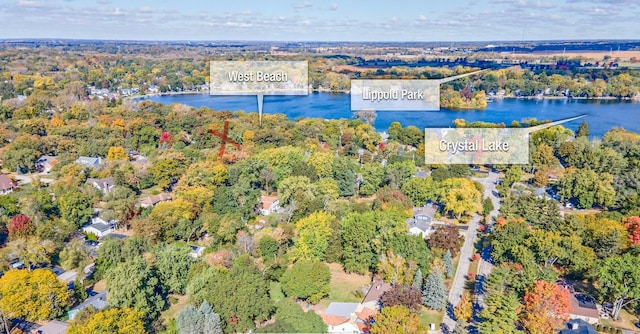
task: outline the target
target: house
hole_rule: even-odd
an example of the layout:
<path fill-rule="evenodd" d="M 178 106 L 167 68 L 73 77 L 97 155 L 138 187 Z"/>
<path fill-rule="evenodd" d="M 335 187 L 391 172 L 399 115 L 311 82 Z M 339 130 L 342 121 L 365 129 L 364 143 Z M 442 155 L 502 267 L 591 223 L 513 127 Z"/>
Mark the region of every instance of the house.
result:
<path fill-rule="evenodd" d="M 93 186 L 104 194 L 106 194 L 110 192 L 114 189 L 115 185 L 115 181 L 113 177 L 109 177 L 107 178 L 103 178 L 99 179 L 89 178 L 86 180 L 85 184 L 89 184 Z"/>
<path fill-rule="evenodd" d="M 202 256 L 205 249 L 205 247 L 194 245 L 189 245 L 190 249 L 190 256 L 192 256 L 194 258 L 198 258 Z"/>
<path fill-rule="evenodd" d="M 406 220 L 410 234 L 423 237 L 424 238 L 434 231 L 434 225 L 436 222 L 435 218 L 438 211 L 438 206 L 433 203 L 428 203 L 423 207 L 417 207 L 413 209 L 413 217 Z"/>
<path fill-rule="evenodd" d="M 41 173 L 50 173 L 51 169 L 54 167 L 57 162 L 57 157 L 53 156 L 43 155 L 35 162 L 35 168 Z"/>
<path fill-rule="evenodd" d="M 586 322 L 589 324 L 595 324 L 599 322 L 600 316 L 597 306 L 594 299 L 584 294 L 573 292 L 570 291 L 570 302 L 572 309 L 569 315 L 571 319 L 578 319 Z"/>
<path fill-rule="evenodd" d="M 101 165 L 102 161 L 100 157 L 86 157 L 82 156 L 75 160 L 76 163 L 84 166 L 88 168 L 95 168 Z"/>
<path fill-rule="evenodd" d="M 320 315 L 327 327 L 329 333 L 367 333 L 372 322 L 372 317 L 377 311 L 363 306 L 361 303 L 331 302 L 325 311 L 320 313 Z"/>
<path fill-rule="evenodd" d="M 66 333 L 69 326 L 69 324 L 68 323 L 56 320 L 51 320 L 44 325 L 38 328 L 34 331 L 32 331 L 32 334 L 62 334 Z"/>
<path fill-rule="evenodd" d="M 96 237 L 101 238 L 111 233 L 115 230 L 115 222 L 111 221 L 107 222 L 102 219 L 98 217 L 94 217 L 89 225 L 83 227 L 82 230 L 88 234 L 94 234 Z"/>
<path fill-rule="evenodd" d="M 407 219 L 407 222 L 410 234 L 416 236 L 420 236 L 425 239 L 428 235 L 434 231 L 434 227 L 430 224 L 429 224 L 424 221 L 417 221 L 414 219 Z"/>
<path fill-rule="evenodd" d="M 258 210 L 261 215 L 270 215 L 270 214 L 278 211 L 280 207 L 279 206 L 279 198 L 276 196 L 261 196 L 260 201 L 260 206 L 259 210 Z"/>
<path fill-rule="evenodd" d="M 94 307 L 98 311 L 105 309 L 107 306 L 107 290 L 99 293 L 91 292 L 90 293 L 91 296 L 85 300 L 85 301 L 68 311 L 68 316 L 69 320 L 73 320 L 76 315 L 82 310 L 90 306 Z"/>
<path fill-rule="evenodd" d="M 559 334 L 599 334 L 592 325 L 583 320 L 579 319 L 573 319 L 568 321 L 565 329 L 560 330 Z"/>
<path fill-rule="evenodd" d="M 143 208 L 147 208 L 152 207 L 158 204 L 158 203 L 172 200 L 172 195 L 169 193 L 160 193 L 160 194 L 152 196 L 144 197 L 146 198 L 141 199 L 139 205 Z"/>
<path fill-rule="evenodd" d="M 68 286 L 72 286 L 75 281 L 77 277 L 77 272 L 73 270 L 69 270 L 71 271 L 65 271 L 61 273 L 56 273 L 57 275 L 58 280 L 65 282 Z"/>
<path fill-rule="evenodd" d="M 380 310 L 380 303 L 379 301 L 381 296 L 386 292 L 392 289 L 391 284 L 387 283 L 380 279 L 374 278 L 370 287 L 362 302 L 363 306 L 376 310 Z"/>
<path fill-rule="evenodd" d="M 436 214 L 438 211 L 438 206 L 433 203 L 428 203 L 422 207 L 418 207 L 413 209 L 413 216 L 416 221 L 423 221 L 430 224 L 434 222 Z"/>
<path fill-rule="evenodd" d="M 11 193 L 15 188 L 16 185 L 14 181 L 5 174 L 0 174 L 0 195 Z"/>

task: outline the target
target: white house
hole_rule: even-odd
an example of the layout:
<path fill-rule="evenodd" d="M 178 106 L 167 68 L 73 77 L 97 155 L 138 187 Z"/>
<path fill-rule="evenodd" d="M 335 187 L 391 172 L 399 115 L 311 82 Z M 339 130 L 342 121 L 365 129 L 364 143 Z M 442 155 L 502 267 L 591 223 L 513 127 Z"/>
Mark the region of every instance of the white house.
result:
<path fill-rule="evenodd" d="M 326 325 L 329 333 L 367 333 L 369 328 L 372 323 L 372 317 L 378 311 L 366 307 L 359 303 L 331 302 L 325 311 L 320 314 L 323 321 Z"/>
<path fill-rule="evenodd" d="M 51 170 L 56 163 L 57 161 L 57 157 L 53 156 L 43 155 L 35 162 L 36 171 L 37 170 L 42 173 L 50 173 Z"/>
<path fill-rule="evenodd" d="M 278 211 L 280 207 L 279 204 L 279 198 L 275 196 L 261 196 L 260 201 L 259 213 L 262 215 L 270 215 L 270 214 Z"/>
<path fill-rule="evenodd" d="M 82 230 L 87 233 L 96 235 L 99 239 L 115 231 L 115 224 L 113 221 L 107 222 L 102 219 L 98 217 L 94 217 L 89 225 L 83 227 Z"/>

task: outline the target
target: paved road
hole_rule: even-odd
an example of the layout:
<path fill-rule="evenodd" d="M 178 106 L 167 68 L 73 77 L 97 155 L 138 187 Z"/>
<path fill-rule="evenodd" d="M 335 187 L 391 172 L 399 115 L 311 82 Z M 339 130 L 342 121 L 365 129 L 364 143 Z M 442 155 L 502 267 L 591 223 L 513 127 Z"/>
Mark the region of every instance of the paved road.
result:
<path fill-rule="evenodd" d="M 452 286 L 449 292 L 448 300 L 449 304 L 448 309 L 444 316 L 442 327 L 443 333 L 452 332 L 455 328 L 455 321 L 452 317 L 452 310 L 458 303 L 462 295 L 470 264 L 470 260 L 474 250 L 474 246 L 477 239 L 477 229 L 482 216 L 476 215 L 472 218 L 465 236 L 465 241 L 460 254 L 460 258 Z M 492 172 L 486 178 L 473 178 L 473 180 L 481 183 L 484 188 L 484 197 L 490 197 L 494 205 L 494 211 L 491 212 L 491 217 L 497 216 L 500 204 L 495 192 L 495 185 L 498 175 Z M 482 260 L 479 264 L 479 270 L 488 275 L 492 269 L 492 265 L 488 262 Z"/>
<path fill-rule="evenodd" d="M 482 183 L 484 187 L 484 197 L 490 198 L 494 207 L 489 216 L 489 227 L 493 226 L 494 221 L 498 215 L 501 204 L 500 200 L 497 195 L 496 184 L 498 177 L 497 173 L 492 172 Z M 490 261 L 490 247 L 485 247 L 482 251 L 481 257 L 478 268 L 477 276 L 483 281 L 491 272 L 493 268 L 493 264 Z M 479 284 L 476 288 L 476 306 L 484 307 L 484 293 Z M 475 306 L 474 310 L 479 310 L 479 308 Z"/>

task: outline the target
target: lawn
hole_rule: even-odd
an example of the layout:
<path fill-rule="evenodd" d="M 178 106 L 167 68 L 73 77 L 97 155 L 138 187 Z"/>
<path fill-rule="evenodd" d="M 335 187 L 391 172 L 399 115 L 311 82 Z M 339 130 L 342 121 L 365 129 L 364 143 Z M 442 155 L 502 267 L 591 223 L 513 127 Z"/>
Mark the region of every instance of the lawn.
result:
<path fill-rule="evenodd" d="M 639 321 L 638 316 L 634 315 L 623 309 L 619 315 L 619 320 L 615 321 L 611 319 L 600 319 L 600 323 L 601 325 L 630 330 L 639 330 L 635 325 Z"/>
<path fill-rule="evenodd" d="M 176 319 L 179 313 L 182 309 L 188 305 L 187 297 L 182 295 L 173 295 L 173 294 L 169 296 L 169 300 L 176 299 L 177 301 L 173 304 L 171 304 L 169 308 L 165 310 L 161 313 L 161 319 L 165 324 L 172 319 Z"/>
<path fill-rule="evenodd" d="M 420 311 L 420 316 L 419 316 L 422 324 L 427 327 L 432 323 L 436 324 L 436 328 L 440 328 L 440 325 L 442 321 L 444 314 L 445 310 L 439 311 L 431 310 L 424 307 L 422 307 Z"/>
<path fill-rule="evenodd" d="M 342 302 L 361 302 L 364 296 L 358 296 L 356 293 L 360 288 L 371 284 L 371 276 L 369 275 L 349 274 L 345 272 L 340 264 L 330 263 L 329 266 L 331 273 L 331 280 L 329 297 L 322 300 L 318 305 L 319 309 L 325 309 L 331 301 Z"/>

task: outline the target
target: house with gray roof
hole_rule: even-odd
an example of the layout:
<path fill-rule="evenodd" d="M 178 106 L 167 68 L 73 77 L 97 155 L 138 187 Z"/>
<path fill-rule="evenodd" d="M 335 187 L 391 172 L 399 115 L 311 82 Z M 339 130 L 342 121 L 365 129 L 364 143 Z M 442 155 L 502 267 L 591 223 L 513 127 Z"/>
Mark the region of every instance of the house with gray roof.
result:
<path fill-rule="evenodd" d="M 99 157 L 86 157 L 82 156 L 75 160 L 76 163 L 84 166 L 90 168 L 95 168 L 102 164 L 102 159 Z"/>
<path fill-rule="evenodd" d="M 104 291 L 99 293 L 95 293 L 80 304 L 68 311 L 68 319 L 73 320 L 76 315 L 82 310 L 90 306 L 94 307 L 98 311 L 105 309 L 107 306 L 107 297 L 108 291 Z"/>
<path fill-rule="evenodd" d="M 113 177 L 109 177 L 105 178 L 98 179 L 92 178 L 88 178 L 85 183 L 85 184 L 89 184 L 93 186 L 104 194 L 106 194 L 112 191 L 115 187 L 115 181 Z"/>

